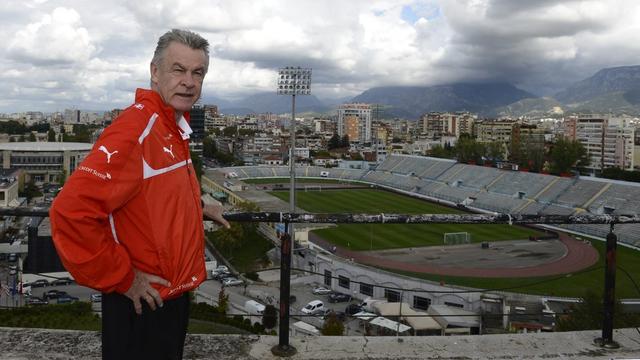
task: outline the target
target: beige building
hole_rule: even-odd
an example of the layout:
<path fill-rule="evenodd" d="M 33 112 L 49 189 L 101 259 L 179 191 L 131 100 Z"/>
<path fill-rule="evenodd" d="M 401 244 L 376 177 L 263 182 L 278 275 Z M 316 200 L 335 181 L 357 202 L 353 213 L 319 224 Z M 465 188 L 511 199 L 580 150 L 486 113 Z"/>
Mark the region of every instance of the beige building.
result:
<path fill-rule="evenodd" d="M 372 140 L 372 130 L 371 107 L 369 104 L 357 103 L 341 104 L 337 109 L 338 119 L 337 131 L 339 136 L 349 135 L 350 142 L 365 143 L 370 143 Z"/>
<path fill-rule="evenodd" d="M 477 115 L 466 112 L 448 113 L 432 112 L 421 116 L 422 126 L 422 132 L 430 137 L 437 138 L 444 136 L 455 136 L 457 139 L 462 133 L 473 134 L 473 127 L 477 117 Z"/>
<path fill-rule="evenodd" d="M 89 143 L 40 142 L 19 142 L 17 143 L 4 143 L 0 144 L 0 151 L 2 158 L 2 169 L 22 169 L 25 173 L 28 180 L 33 179 L 36 183 L 58 182 L 63 175 L 68 177 L 77 167 L 94 145 Z"/>
<path fill-rule="evenodd" d="M 15 169 L 16 170 L 9 169 L 5 170 L 0 170 L 0 207 L 13 207 L 21 205 L 18 200 L 19 188 L 19 181 L 21 170 Z"/>
<path fill-rule="evenodd" d="M 514 127 L 517 122 L 509 120 L 507 121 L 486 121 L 475 123 L 475 130 L 477 141 L 482 142 L 497 142 L 510 143 Z"/>

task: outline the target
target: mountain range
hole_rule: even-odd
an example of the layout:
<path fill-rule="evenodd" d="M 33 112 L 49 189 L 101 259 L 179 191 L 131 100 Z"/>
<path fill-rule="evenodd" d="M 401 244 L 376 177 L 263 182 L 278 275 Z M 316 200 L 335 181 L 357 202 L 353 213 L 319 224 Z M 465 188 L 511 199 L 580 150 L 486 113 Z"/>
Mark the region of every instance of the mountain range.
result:
<path fill-rule="evenodd" d="M 463 83 L 428 86 L 392 86 L 371 88 L 352 98 L 332 99 L 320 99 L 313 95 L 296 97 L 296 113 L 327 113 L 334 110 L 339 104 L 347 102 L 357 102 L 379 104 L 385 118 L 395 118 L 418 119 L 422 114 L 432 111 L 468 111 L 477 113 L 484 117 L 507 116 L 540 116 L 582 112 L 640 114 L 640 65 L 602 69 L 592 76 L 576 83 L 550 97 L 538 97 L 511 84 L 502 82 L 486 83 Z M 204 98 L 205 103 L 217 104 L 222 113 L 239 115 L 270 112 L 279 114 L 291 112 L 291 96 L 278 96 L 275 92 L 259 93 L 234 101 L 229 101 L 213 98 Z"/>

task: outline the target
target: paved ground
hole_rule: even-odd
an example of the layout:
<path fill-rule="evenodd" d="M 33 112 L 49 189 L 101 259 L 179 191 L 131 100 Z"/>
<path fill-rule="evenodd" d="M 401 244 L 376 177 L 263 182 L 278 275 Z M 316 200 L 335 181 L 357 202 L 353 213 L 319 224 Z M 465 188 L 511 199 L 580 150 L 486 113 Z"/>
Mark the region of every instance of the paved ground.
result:
<path fill-rule="evenodd" d="M 498 242 L 492 243 L 489 249 L 481 249 L 480 244 L 475 244 L 441 247 L 412 248 L 408 249 L 357 252 L 337 247 L 336 255 L 346 258 L 350 258 L 360 263 L 405 271 L 442 275 L 476 277 L 531 277 L 564 274 L 578 271 L 597 263 L 599 253 L 587 242 L 578 241 L 565 234 L 560 234 L 559 240 Z M 310 240 L 326 249 L 330 249 L 332 245 L 317 236 L 310 234 Z"/>

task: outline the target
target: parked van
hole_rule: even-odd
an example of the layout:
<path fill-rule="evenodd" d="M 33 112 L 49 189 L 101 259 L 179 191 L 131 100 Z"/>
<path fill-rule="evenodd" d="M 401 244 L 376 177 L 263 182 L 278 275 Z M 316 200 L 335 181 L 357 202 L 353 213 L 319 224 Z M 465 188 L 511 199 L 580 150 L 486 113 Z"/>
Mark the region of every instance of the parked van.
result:
<path fill-rule="evenodd" d="M 264 315 L 265 305 L 253 300 L 249 300 L 245 302 L 244 308 L 246 312 L 247 313 L 251 315 Z"/>
<path fill-rule="evenodd" d="M 314 300 L 310 302 L 307 305 L 301 309 L 301 312 L 305 314 L 312 315 L 318 314 L 323 312 L 325 308 L 323 302 L 319 300 Z"/>
<path fill-rule="evenodd" d="M 378 299 L 366 298 L 360 305 L 364 311 L 372 313 L 376 312 L 375 311 L 374 307 L 373 309 L 373 304 L 382 302 L 386 302 L 386 300 L 380 299 Z"/>

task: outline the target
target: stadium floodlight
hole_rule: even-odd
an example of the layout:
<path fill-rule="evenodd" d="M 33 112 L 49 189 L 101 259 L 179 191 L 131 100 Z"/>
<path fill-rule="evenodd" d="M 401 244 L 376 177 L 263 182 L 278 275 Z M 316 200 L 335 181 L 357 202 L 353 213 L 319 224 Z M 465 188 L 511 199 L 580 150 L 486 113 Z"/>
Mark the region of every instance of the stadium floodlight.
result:
<path fill-rule="evenodd" d="M 294 214 L 296 209 L 295 200 L 295 191 L 296 187 L 295 174 L 295 150 L 296 144 L 295 101 L 296 95 L 311 95 L 311 68 L 291 67 L 279 68 L 278 76 L 277 95 L 292 95 L 292 109 L 290 131 L 289 167 L 290 171 L 290 212 Z M 280 314 L 280 327 L 279 344 L 272 348 L 272 352 L 280 356 L 290 356 L 294 354 L 296 350 L 289 343 L 289 306 L 288 301 L 290 293 L 290 272 L 281 270 L 281 288 L 280 290 L 281 304 L 285 304 L 284 309 Z M 288 223 L 287 229 L 288 233 L 288 238 L 283 236 L 281 246 L 281 269 L 287 268 L 290 269 L 291 264 L 287 264 L 286 258 L 293 260 L 291 254 L 295 243 L 294 228 L 293 223 Z M 287 277 L 283 274 L 287 272 Z"/>
<path fill-rule="evenodd" d="M 277 95 L 292 95 L 292 113 L 290 131 L 290 136 L 291 140 L 289 152 L 290 178 L 290 212 L 294 213 L 296 208 L 295 201 L 295 155 L 296 137 L 295 114 L 295 99 L 296 95 L 311 95 L 311 79 L 312 69 L 299 67 L 285 67 L 279 69 Z M 293 227 L 290 223 L 290 235 L 293 242 Z"/>

